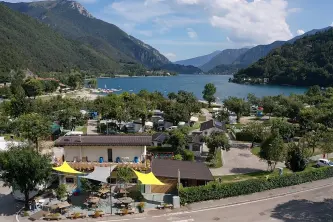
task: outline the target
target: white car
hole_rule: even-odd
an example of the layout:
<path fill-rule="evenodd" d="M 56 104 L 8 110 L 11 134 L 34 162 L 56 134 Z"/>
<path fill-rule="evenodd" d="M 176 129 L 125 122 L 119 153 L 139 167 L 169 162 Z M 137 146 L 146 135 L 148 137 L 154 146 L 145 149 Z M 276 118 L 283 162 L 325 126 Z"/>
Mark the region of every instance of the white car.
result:
<path fill-rule="evenodd" d="M 333 166 L 333 162 L 329 160 L 325 159 L 319 159 L 316 164 L 317 167 L 326 166 Z"/>

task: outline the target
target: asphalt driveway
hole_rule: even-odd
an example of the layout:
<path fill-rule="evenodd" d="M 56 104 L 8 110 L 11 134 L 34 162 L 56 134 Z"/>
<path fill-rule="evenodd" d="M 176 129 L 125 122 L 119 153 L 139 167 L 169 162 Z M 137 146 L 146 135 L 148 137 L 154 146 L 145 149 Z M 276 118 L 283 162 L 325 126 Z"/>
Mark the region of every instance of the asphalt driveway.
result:
<path fill-rule="evenodd" d="M 213 176 L 231 175 L 238 174 L 250 173 L 258 171 L 267 171 L 267 163 L 261 160 L 256 156 L 252 154 L 250 149 L 251 143 L 247 143 L 236 141 L 230 141 L 232 146 L 229 152 L 223 151 L 222 154 L 222 159 L 224 164 L 223 167 L 215 169 L 211 169 Z M 284 163 L 279 163 L 276 167 L 284 167 Z"/>

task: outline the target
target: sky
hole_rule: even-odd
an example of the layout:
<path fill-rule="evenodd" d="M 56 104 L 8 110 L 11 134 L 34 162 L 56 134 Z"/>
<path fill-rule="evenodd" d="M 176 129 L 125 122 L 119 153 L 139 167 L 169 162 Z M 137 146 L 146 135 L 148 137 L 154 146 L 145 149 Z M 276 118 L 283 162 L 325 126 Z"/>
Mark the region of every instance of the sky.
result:
<path fill-rule="evenodd" d="M 311 30 L 330 26 L 333 22 L 333 14 L 331 10 L 333 6 L 333 0 L 77 0 L 95 17 L 118 26 L 129 34 L 156 48 L 170 60 L 175 61 L 208 54 L 216 50 L 235 48 L 249 47 L 261 44 L 268 44 L 277 40 L 287 40 Z M 16 0 L 6 0 L 10 2 L 21 2 Z M 28 2 L 30 0 L 20 0 Z"/>

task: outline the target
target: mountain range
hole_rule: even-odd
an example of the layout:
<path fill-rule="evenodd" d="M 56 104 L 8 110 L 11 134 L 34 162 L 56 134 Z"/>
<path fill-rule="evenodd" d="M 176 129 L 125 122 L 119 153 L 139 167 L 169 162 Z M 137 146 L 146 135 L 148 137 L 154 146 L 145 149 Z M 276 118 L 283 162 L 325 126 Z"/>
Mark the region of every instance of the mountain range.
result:
<path fill-rule="evenodd" d="M 189 65 L 197 67 L 200 67 L 208 62 L 213 58 L 222 52 L 219 50 L 216 51 L 214 51 L 214 52 L 207 55 L 205 55 L 189 59 L 177 61 L 173 63 L 175 64 L 188 66 Z"/>
<path fill-rule="evenodd" d="M 23 69 L 27 68 L 36 72 L 62 71 L 69 68 L 77 68 L 89 71 L 93 70 L 97 72 L 117 72 L 138 67 L 143 66 L 149 69 L 159 69 L 166 67 L 173 71 L 190 74 L 193 72 L 201 72 L 199 68 L 175 65 L 172 63 L 156 49 L 123 31 L 115 25 L 97 19 L 85 9 L 82 5 L 75 1 L 67 0 L 54 0 L 50 1 L 25 2 L 17 3 L 0 2 L 2 12 L 1 16 L 0 27 L 3 30 L 0 36 L 7 45 L 1 49 L 2 55 L 8 55 L 0 57 L 0 64 L 5 64 L 6 70 L 19 68 Z M 33 41 L 34 36 L 39 36 L 38 40 L 44 44 L 38 44 Z M 11 56 L 18 59 L 9 62 Z M 17 20 L 15 24 L 10 19 Z M 29 58 L 25 62 L 23 58 Z M 23 36 L 18 33 L 25 33 Z M 29 37 L 24 39 L 24 35 Z"/>
<path fill-rule="evenodd" d="M 66 38 L 80 42 L 90 46 L 100 53 L 119 61 L 135 61 L 145 65 L 148 67 L 157 67 L 165 64 L 170 63 L 168 59 L 157 51 L 156 49 L 129 35 L 116 26 L 95 18 L 80 4 L 74 1 L 60 0 L 56 0 L 54 1 L 45 1 L 25 3 L 12 3 L 2 2 L 7 6 L 12 9 L 28 15 L 47 25 L 55 31 L 60 33 Z"/>
<path fill-rule="evenodd" d="M 303 86 L 319 85 L 322 86 L 331 86 L 333 81 L 333 29 L 331 28 L 324 28 L 326 29 L 316 30 L 302 38 L 295 39 L 284 44 L 284 45 L 273 50 L 265 57 L 245 69 L 240 70 L 237 74 L 234 75 L 234 81 L 242 83 L 242 82 L 247 81 L 258 83 L 264 78 L 268 78 L 268 83 L 281 85 L 283 84 Z"/>
<path fill-rule="evenodd" d="M 219 53 L 213 57 L 203 65 L 197 65 L 196 58 L 201 58 L 197 57 L 192 59 L 184 60 L 176 62 L 178 65 L 179 63 L 183 64 L 196 66 L 200 68 L 204 71 L 210 73 L 219 73 L 232 74 L 231 71 L 236 71 L 240 68 L 245 68 L 256 62 L 262 58 L 266 56 L 273 50 L 277 48 L 282 46 L 287 43 L 293 43 L 297 40 L 304 37 L 313 35 L 319 32 L 325 31 L 331 27 L 327 27 L 322 29 L 314 29 L 301 35 L 295 37 L 287 41 L 276 41 L 270 44 L 264 45 L 259 45 L 252 48 L 246 49 L 247 48 L 239 49 L 229 49 L 223 50 Z M 209 58 L 208 56 L 213 55 L 211 54 L 202 57 Z"/>
<path fill-rule="evenodd" d="M 60 34 L 54 31 L 45 25 L 26 15 L 16 12 L 1 4 L 0 5 L 0 41 L 1 45 L 0 50 L 0 75 L 8 73 L 13 69 L 29 69 L 34 72 L 65 72 L 69 69 L 74 68 L 78 68 L 82 70 L 110 70 L 119 68 L 121 64 L 114 59 L 98 52 L 93 48 L 83 43 L 67 39 Z"/>
<path fill-rule="evenodd" d="M 248 51 L 248 49 L 247 48 L 243 48 L 241 49 L 228 49 L 224 50 L 220 53 L 214 57 L 208 62 L 200 67 L 203 71 L 207 72 L 219 65 L 228 65 L 233 64 L 234 61 L 242 55 Z"/>

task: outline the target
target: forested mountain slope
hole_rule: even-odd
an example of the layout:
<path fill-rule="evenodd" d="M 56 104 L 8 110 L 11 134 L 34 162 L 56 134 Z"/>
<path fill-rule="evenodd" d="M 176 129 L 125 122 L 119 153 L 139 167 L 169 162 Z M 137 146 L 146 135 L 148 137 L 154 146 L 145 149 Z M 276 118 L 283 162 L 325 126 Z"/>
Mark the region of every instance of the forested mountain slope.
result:
<path fill-rule="evenodd" d="M 286 44 L 272 51 L 269 55 L 255 63 L 246 69 L 239 71 L 234 77 L 237 79 L 241 79 L 245 77 L 258 78 L 269 78 L 269 82 L 273 84 L 285 84 L 303 86 L 319 85 L 324 86 L 333 85 L 333 29 L 329 29 L 329 30 L 305 37 L 296 41 L 292 44 Z"/>
<path fill-rule="evenodd" d="M 40 72 L 57 71 L 62 72 L 72 68 L 78 68 L 84 70 L 110 70 L 119 66 L 118 62 L 107 56 L 99 53 L 95 50 L 87 45 L 66 39 L 45 25 L 40 23 L 36 20 L 28 16 L 12 10 L 0 3 L 0 73 L 8 72 L 12 69 L 29 69 L 34 72 Z"/>

